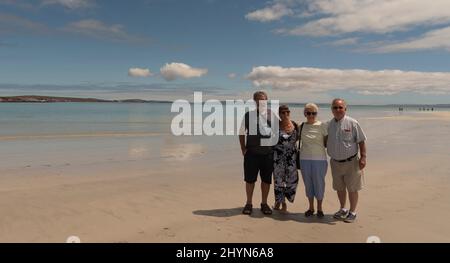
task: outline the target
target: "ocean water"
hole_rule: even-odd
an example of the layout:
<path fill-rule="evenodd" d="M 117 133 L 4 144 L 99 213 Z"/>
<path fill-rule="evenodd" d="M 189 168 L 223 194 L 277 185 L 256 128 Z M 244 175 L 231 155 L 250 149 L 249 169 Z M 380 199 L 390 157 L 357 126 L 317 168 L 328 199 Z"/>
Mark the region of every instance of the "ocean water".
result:
<path fill-rule="evenodd" d="M 174 116 L 179 113 L 171 113 L 171 103 L 36 103 L 0 103 L 0 138 L 5 137 L 41 135 L 88 135 L 118 133 L 125 135 L 141 133 L 146 134 L 171 134 L 170 125 Z M 355 117 L 370 117 L 391 116 L 418 112 L 418 107 L 406 108 L 403 112 L 399 112 L 397 107 L 389 106 L 349 106 L 348 114 Z M 303 118 L 301 106 L 291 106 L 292 111 L 291 118 L 300 122 Z M 321 105 L 318 118 L 326 120 L 332 118 L 330 110 Z M 435 111 L 450 111 L 446 108 L 436 108 Z M 210 114 L 204 113 L 203 118 Z"/>
<path fill-rule="evenodd" d="M 179 112 L 171 112 L 171 103 L 41 103 L 0 103 L 0 139 L 22 139 L 62 137 L 81 137 L 115 135 L 119 136 L 171 135 L 171 121 Z M 349 106 L 348 114 L 353 117 L 358 118 L 392 116 L 419 112 L 417 107 L 405 108 L 403 112 L 399 112 L 397 107 L 391 106 Z M 294 105 L 290 107 L 292 111 L 291 118 L 299 122 L 303 120 L 302 107 Z M 319 119 L 327 120 L 332 118 L 331 111 L 324 105 L 320 105 Z M 450 108 L 436 108 L 435 111 L 450 111 Z M 210 114 L 204 113 L 203 118 Z"/>
<path fill-rule="evenodd" d="M 72 103 L 4 103 L 0 105 L 0 136 L 43 135 L 79 135 L 109 133 L 166 133 L 170 132 L 170 104 L 162 103 Z"/>
<path fill-rule="evenodd" d="M 171 132 L 171 121 L 179 112 L 171 112 L 171 103 L 45 103 L 41 104 L 23 103 L 0 103 L 0 171 L 6 172 L 10 169 L 21 169 L 25 167 L 50 166 L 62 167 L 67 164 L 80 165 L 121 161 L 148 161 L 149 167 L 160 164 L 165 161 L 171 166 L 175 162 L 180 162 L 184 164 L 192 158 L 203 154 L 210 153 L 224 156 L 223 152 L 228 151 L 239 153 L 239 145 L 237 136 L 174 136 Z M 369 135 L 373 138 L 380 135 L 371 134 L 371 130 L 379 130 L 379 122 L 371 122 L 370 118 L 418 113 L 418 108 L 406 108 L 403 112 L 399 112 L 397 107 L 381 106 L 350 106 L 348 110 L 349 115 L 359 120 Z M 303 110 L 302 106 L 291 106 L 291 118 L 299 122 L 304 119 L 302 115 Z M 318 119 L 327 121 L 333 117 L 326 105 L 321 105 Z M 435 109 L 442 111 L 450 111 L 450 109 Z M 204 113 L 205 118 L 210 113 Z"/>

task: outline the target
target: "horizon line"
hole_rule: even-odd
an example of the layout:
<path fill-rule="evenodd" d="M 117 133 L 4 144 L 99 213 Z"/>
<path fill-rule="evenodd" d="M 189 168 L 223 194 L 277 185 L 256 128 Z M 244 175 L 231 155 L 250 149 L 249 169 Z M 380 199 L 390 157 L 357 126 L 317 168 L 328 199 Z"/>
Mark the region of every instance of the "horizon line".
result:
<path fill-rule="evenodd" d="M 112 103 L 116 102 L 135 103 L 172 103 L 177 100 L 157 100 L 159 99 L 152 100 L 131 98 L 125 99 L 102 99 L 91 97 L 79 97 L 59 96 L 37 95 L 16 95 L 14 96 L 0 96 L 0 103 L 65 103 L 72 102 L 70 101 L 62 101 L 58 102 L 48 101 L 2 101 L 5 99 L 21 98 L 28 97 L 30 98 L 67 99 L 96 100 L 97 101 L 86 101 L 82 103 L 90 103 L 108 102 Z M 396 107 L 407 106 L 411 107 L 416 106 L 425 106 L 432 107 L 430 106 L 441 107 L 450 107 L 450 104 L 442 103 L 423 104 L 397 103 L 390 103 L 388 104 L 350 104 L 347 106 L 394 106 Z M 309 102 L 284 102 L 281 104 L 296 105 L 305 105 Z M 319 102 L 315 104 L 322 105 L 330 105 L 331 103 Z M 226 100 L 217 100 L 221 103 L 226 103 Z M 189 101 L 189 103 L 194 103 L 196 102 Z M 204 103 L 204 101 L 201 102 Z"/>

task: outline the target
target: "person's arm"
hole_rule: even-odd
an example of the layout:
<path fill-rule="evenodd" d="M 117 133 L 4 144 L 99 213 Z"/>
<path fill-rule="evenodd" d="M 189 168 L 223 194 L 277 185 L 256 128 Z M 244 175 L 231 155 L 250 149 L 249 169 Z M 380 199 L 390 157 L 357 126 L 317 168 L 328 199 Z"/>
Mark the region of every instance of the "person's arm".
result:
<path fill-rule="evenodd" d="M 323 137 L 323 145 L 326 149 L 327 148 L 328 132 L 328 123 L 326 122 L 324 123 L 322 123 L 321 126 Z"/>
<path fill-rule="evenodd" d="M 359 145 L 360 153 L 361 159 L 360 157 L 359 164 L 360 170 L 363 170 L 365 168 L 366 164 L 366 146 L 365 141 L 361 141 L 358 145 Z"/>
<path fill-rule="evenodd" d="M 359 163 L 360 170 L 363 170 L 366 166 L 366 146 L 365 142 L 367 138 L 364 132 L 360 126 L 359 123 L 356 123 L 356 129 L 354 129 L 356 132 L 356 141 L 358 144 L 360 152 L 360 156 L 361 156 Z"/>
<path fill-rule="evenodd" d="M 246 116 L 245 114 L 243 119 L 242 119 L 239 131 L 239 140 L 242 154 L 245 155 L 246 151 L 247 151 L 245 142 L 246 128 Z M 247 112 L 246 114 L 248 114 Z"/>
<path fill-rule="evenodd" d="M 293 122 L 295 129 L 296 134 L 297 132 L 296 136 L 297 135 L 295 143 L 297 143 L 295 144 L 299 143 L 300 136 L 299 132 L 300 134 L 300 125 L 299 125 L 295 122 L 292 121 L 292 124 Z"/>
<path fill-rule="evenodd" d="M 243 155 L 245 155 L 245 154 L 247 150 L 245 144 L 245 135 L 239 135 L 239 139 L 241 150 Z"/>

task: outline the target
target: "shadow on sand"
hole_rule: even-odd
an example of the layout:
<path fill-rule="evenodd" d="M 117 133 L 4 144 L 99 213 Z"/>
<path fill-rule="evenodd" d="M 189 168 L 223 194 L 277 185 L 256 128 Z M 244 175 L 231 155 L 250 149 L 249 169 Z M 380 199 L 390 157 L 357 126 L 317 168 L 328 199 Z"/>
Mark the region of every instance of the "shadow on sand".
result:
<path fill-rule="evenodd" d="M 290 212 L 286 213 L 282 213 L 274 210 L 272 215 L 264 215 L 258 208 L 254 208 L 252 213 L 250 216 L 242 214 L 242 207 L 237 207 L 235 208 L 216 209 L 208 210 L 199 210 L 193 211 L 194 215 L 206 216 L 217 217 L 223 217 L 244 216 L 254 218 L 262 218 L 266 217 L 271 218 L 275 220 L 282 221 L 294 221 L 304 223 L 315 223 L 322 224 L 335 225 L 338 220 L 333 218 L 333 215 L 329 214 L 325 214 L 324 218 L 317 218 L 315 215 L 310 217 L 305 217 L 303 213 L 292 213 Z"/>

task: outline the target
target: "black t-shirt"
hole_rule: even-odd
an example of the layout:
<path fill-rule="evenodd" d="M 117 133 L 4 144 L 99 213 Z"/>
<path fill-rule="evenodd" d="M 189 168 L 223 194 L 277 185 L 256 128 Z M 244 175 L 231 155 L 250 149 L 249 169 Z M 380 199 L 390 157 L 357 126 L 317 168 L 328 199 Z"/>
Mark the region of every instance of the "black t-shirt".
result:
<path fill-rule="evenodd" d="M 253 154 L 263 155 L 266 154 L 272 154 L 273 150 L 273 146 L 261 146 L 261 139 L 271 138 L 269 137 L 272 135 L 262 135 L 260 131 L 259 124 L 259 113 L 257 112 L 257 116 L 256 120 L 250 120 L 250 112 L 247 112 L 244 117 L 246 133 L 246 148 L 248 153 Z M 250 121 L 253 121 L 253 127 L 256 127 L 257 134 L 255 135 L 249 135 Z M 268 127 L 271 127 L 271 121 L 270 117 L 272 112 L 268 109 L 268 113 L 267 118 L 268 116 L 267 123 Z"/>

